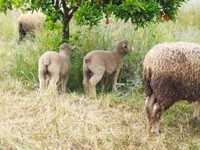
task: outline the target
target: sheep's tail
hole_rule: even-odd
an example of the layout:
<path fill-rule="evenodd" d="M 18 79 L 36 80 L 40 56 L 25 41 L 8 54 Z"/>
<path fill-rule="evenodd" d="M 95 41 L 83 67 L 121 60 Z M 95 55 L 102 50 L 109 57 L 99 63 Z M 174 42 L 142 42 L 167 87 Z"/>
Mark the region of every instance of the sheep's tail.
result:
<path fill-rule="evenodd" d="M 84 61 L 85 64 L 87 64 L 91 63 L 91 58 L 85 58 Z"/>
<path fill-rule="evenodd" d="M 18 25 L 19 39 L 19 41 L 23 40 L 24 36 L 25 38 L 26 31 L 24 30 L 23 23 L 21 22 L 19 22 Z"/>
<path fill-rule="evenodd" d="M 89 69 L 88 65 L 91 61 L 91 59 L 89 58 L 84 58 L 83 66 L 83 70 L 84 76 L 85 76 L 87 80 L 89 80 L 93 74 L 91 70 Z"/>
<path fill-rule="evenodd" d="M 19 32 L 22 32 L 23 30 L 23 26 L 21 22 L 19 22 L 18 26 Z"/>
<path fill-rule="evenodd" d="M 44 68 L 44 72 L 48 72 L 48 67 L 51 63 L 50 59 L 48 58 L 46 59 L 44 59 L 43 62 Z"/>
<path fill-rule="evenodd" d="M 150 68 L 146 68 L 144 67 L 143 71 L 143 75 L 144 89 L 146 96 L 151 96 L 153 93 L 153 89 L 152 89 L 150 84 L 151 82 L 151 80 L 152 72 Z"/>

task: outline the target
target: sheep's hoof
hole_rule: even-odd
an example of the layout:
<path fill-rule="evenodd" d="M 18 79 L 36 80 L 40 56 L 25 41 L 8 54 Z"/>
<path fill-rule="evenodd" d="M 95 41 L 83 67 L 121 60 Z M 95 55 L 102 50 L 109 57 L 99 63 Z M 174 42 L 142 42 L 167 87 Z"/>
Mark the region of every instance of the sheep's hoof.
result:
<path fill-rule="evenodd" d="M 158 128 L 154 129 L 149 129 L 149 136 L 159 136 L 161 134 L 161 130 Z"/>

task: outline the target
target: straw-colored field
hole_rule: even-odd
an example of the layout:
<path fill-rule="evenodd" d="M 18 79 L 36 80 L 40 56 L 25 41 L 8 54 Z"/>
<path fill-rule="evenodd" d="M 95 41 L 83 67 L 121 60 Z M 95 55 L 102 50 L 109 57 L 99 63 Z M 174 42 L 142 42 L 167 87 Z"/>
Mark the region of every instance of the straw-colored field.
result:
<path fill-rule="evenodd" d="M 98 100 L 91 100 L 84 98 L 84 96 L 73 93 L 59 96 L 40 95 L 34 91 L 26 91 L 21 84 L 10 79 L 9 81 L 1 81 L 0 98 L 1 96 L 0 107 L 0 149 L 54 149 L 95 150 L 93 149 L 111 150 L 109 149 L 117 150 L 121 149 L 128 150 L 128 149 L 133 150 L 137 149 L 146 150 L 150 149 L 151 150 L 185 150 L 198 150 L 200 147 L 200 133 L 199 123 L 191 119 L 192 117 L 191 107 L 185 104 L 178 105 L 170 110 L 171 114 L 167 114 L 162 121 L 162 134 L 158 137 L 148 137 L 146 130 L 146 121 L 143 110 L 143 103 L 140 96 L 136 95 L 130 98 L 134 103 L 130 104 L 122 102 L 116 96 L 112 95 L 101 96 Z"/>

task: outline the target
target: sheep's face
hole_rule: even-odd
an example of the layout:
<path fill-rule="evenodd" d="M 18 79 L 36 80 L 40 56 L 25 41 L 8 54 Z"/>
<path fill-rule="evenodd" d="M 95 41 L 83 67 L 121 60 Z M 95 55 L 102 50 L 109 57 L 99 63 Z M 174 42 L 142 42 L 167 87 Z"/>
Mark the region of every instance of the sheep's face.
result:
<path fill-rule="evenodd" d="M 64 43 L 60 45 L 60 52 L 64 53 L 68 55 L 70 55 L 71 51 L 73 47 L 69 44 L 65 43 Z"/>
<path fill-rule="evenodd" d="M 129 45 L 127 40 L 126 40 L 119 42 L 117 46 L 117 50 L 121 53 L 119 54 L 126 55 L 130 50 Z"/>

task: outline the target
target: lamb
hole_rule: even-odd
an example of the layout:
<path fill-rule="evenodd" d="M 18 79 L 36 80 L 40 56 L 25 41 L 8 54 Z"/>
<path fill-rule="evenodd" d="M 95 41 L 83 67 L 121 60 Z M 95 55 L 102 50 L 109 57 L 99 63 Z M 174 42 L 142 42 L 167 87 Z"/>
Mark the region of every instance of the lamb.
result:
<path fill-rule="evenodd" d="M 194 43 L 180 42 L 168 43 L 159 44 L 152 48 L 146 55 L 143 64 L 143 75 L 145 91 L 146 98 L 145 103 L 145 108 L 147 116 L 149 123 L 149 133 L 154 133 L 159 134 L 160 132 L 159 125 L 159 121 L 163 112 L 169 108 L 176 102 L 180 100 L 186 100 L 191 103 L 195 105 L 196 109 L 194 112 L 195 115 L 199 115 L 199 111 L 198 102 L 200 105 L 200 45 Z"/>
<path fill-rule="evenodd" d="M 96 50 L 90 52 L 84 57 L 83 64 L 83 83 L 85 94 L 92 97 L 96 97 L 96 85 L 102 78 L 105 74 L 108 75 L 114 74 L 113 85 L 113 90 L 116 90 L 116 85 L 120 70 L 121 67 L 123 62 L 123 58 L 130 50 L 127 39 L 118 43 L 116 49 L 112 51 Z"/>
<path fill-rule="evenodd" d="M 19 37 L 19 41 L 23 40 L 28 33 L 34 35 L 35 32 L 40 31 L 42 27 L 45 20 L 45 17 L 43 13 L 37 12 L 33 12 L 35 13 L 31 13 L 21 14 L 19 18 L 18 19 L 18 27 Z"/>
<path fill-rule="evenodd" d="M 56 94 L 58 92 L 65 92 L 66 90 L 66 85 L 69 77 L 70 65 L 70 55 L 72 47 L 71 45 L 64 43 L 62 44 L 61 44 L 59 52 L 49 51 L 45 52 L 39 59 L 38 66 L 38 74 L 40 86 L 39 86 L 41 91 L 45 90 L 46 89 L 50 89 L 53 94 L 56 90 Z"/>

